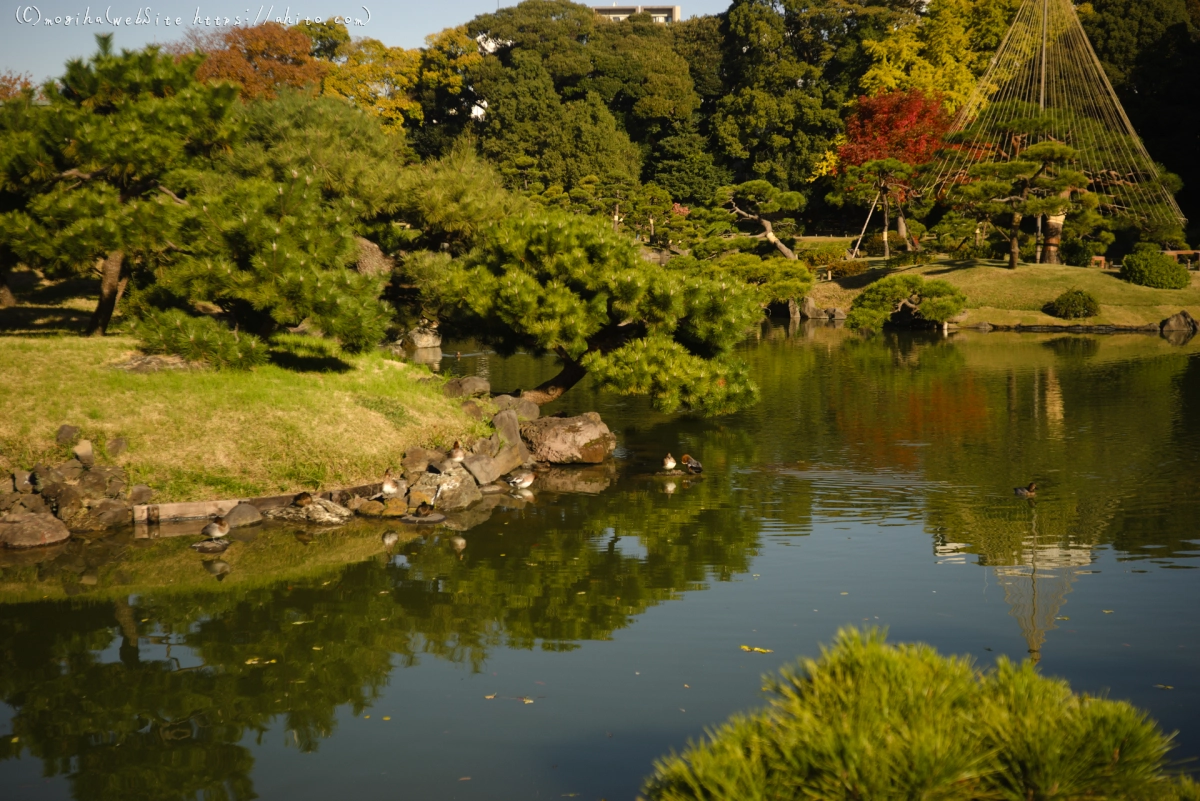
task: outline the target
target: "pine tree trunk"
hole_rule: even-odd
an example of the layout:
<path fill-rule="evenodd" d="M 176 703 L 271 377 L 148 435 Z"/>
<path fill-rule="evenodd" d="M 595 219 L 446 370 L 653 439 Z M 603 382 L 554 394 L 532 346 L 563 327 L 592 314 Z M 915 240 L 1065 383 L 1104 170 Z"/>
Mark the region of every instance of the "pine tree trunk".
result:
<path fill-rule="evenodd" d="M 1065 221 L 1066 215 L 1053 215 L 1047 217 L 1046 235 L 1043 252 L 1043 263 L 1052 264 L 1061 264 L 1060 250 L 1063 228 Z"/>
<path fill-rule="evenodd" d="M 913 252 L 913 245 L 908 232 L 906 221 L 904 215 L 902 206 L 898 206 L 897 217 L 897 231 L 904 241 L 906 252 Z"/>
<path fill-rule="evenodd" d="M 890 252 L 889 231 L 890 227 L 889 210 L 889 197 L 885 192 L 884 197 L 884 222 L 883 237 L 884 255 L 885 259 L 890 258 Z"/>
<path fill-rule="evenodd" d="M 122 251 L 118 250 L 110 253 L 103 263 L 99 301 L 86 331 L 87 336 L 103 336 L 106 332 L 123 289 L 124 256 Z"/>
<path fill-rule="evenodd" d="M 8 284 L 9 267 L 0 264 L 0 309 L 11 307 L 16 305 L 17 301 Z"/>
<path fill-rule="evenodd" d="M 520 397 L 531 401 L 540 406 L 556 400 L 581 381 L 586 375 L 586 369 L 577 361 L 560 355 L 564 363 L 562 369 L 557 375 L 531 390 L 520 391 Z"/>
<path fill-rule="evenodd" d="M 1020 256 L 1020 243 L 1019 238 L 1020 226 L 1023 216 L 1020 212 L 1014 212 L 1010 237 L 1010 252 L 1009 265 L 1010 269 L 1017 269 Z"/>

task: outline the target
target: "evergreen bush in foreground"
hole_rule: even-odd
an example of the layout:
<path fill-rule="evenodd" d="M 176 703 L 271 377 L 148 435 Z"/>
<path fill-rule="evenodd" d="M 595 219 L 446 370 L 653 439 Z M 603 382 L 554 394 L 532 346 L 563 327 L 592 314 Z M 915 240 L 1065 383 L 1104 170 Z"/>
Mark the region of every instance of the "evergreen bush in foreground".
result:
<path fill-rule="evenodd" d="M 1099 304 L 1095 297 L 1089 292 L 1077 288 L 1073 288 L 1064 292 L 1049 304 L 1049 310 L 1054 316 L 1065 319 L 1077 319 L 1093 317 L 1099 313 Z"/>
<path fill-rule="evenodd" d="M 1132 253 L 1124 258 L 1120 274 L 1121 278 L 1134 284 L 1161 289 L 1181 289 L 1190 286 L 1190 276 L 1186 268 L 1171 257 L 1158 252 L 1142 251 Z"/>
<path fill-rule="evenodd" d="M 1148 799 L 1199 799 L 1197 784 L 1170 776 L 1165 769 L 1171 741 L 1144 713 L 1127 703 L 1073 694 L 1065 681 L 1040 676 L 1030 661 L 1017 665 L 1002 658 L 995 669 L 982 673 L 965 657 L 943 657 L 927 644 L 887 646 L 883 631 L 840 630 L 833 648 L 765 680 L 770 703 L 763 711 L 736 716 L 682 753 L 659 760 L 642 790 L 647 801 L 807 799 Z"/>
<path fill-rule="evenodd" d="M 189 361 L 208 363 L 217 368 L 247 369 L 264 363 L 268 356 L 267 346 L 261 339 L 246 333 L 239 333 L 209 317 L 195 317 L 177 309 L 159 310 L 151 309 L 140 320 L 135 330 L 143 349 L 148 353 L 177 355 Z"/>

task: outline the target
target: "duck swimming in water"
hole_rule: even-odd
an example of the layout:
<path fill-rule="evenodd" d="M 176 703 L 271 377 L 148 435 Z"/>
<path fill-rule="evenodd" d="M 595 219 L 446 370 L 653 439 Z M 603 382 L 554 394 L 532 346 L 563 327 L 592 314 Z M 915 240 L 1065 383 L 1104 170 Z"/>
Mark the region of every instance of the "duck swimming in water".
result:
<path fill-rule="evenodd" d="M 528 488 L 533 482 L 535 478 L 535 474 L 529 470 L 520 470 L 511 474 L 506 480 L 512 487 L 519 490 Z"/>
<path fill-rule="evenodd" d="M 688 454 L 684 454 L 680 459 L 680 461 L 691 473 L 696 474 L 701 473 L 703 469 L 702 464 Z"/>
<path fill-rule="evenodd" d="M 224 517 L 218 517 L 202 528 L 201 535 L 211 539 L 218 539 L 227 536 L 231 528 Z"/>
<path fill-rule="evenodd" d="M 673 471 L 676 467 L 677 463 L 674 457 L 669 452 L 664 458 L 662 462 L 663 469 L 666 471 Z"/>
<path fill-rule="evenodd" d="M 1032 498 L 1036 496 L 1036 489 L 1037 491 L 1036 483 L 1032 482 L 1025 487 L 1017 487 L 1013 489 L 1015 496 L 1026 498 Z"/>
<path fill-rule="evenodd" d="M 465 450 L 461 447 L 460 443 L 457 439 L 454 443 L 453 447 L 449 454 L 449 459 L 454 462 L 462 462 L 466 456 Z"/>

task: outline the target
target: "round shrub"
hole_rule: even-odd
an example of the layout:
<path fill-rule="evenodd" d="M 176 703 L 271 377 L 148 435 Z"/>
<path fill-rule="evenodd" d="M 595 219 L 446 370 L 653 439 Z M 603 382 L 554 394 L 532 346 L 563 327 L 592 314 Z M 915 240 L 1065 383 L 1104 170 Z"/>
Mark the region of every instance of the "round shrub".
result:
<path fill-rule="evenodd" d="M 1064 680 L 1042 677 L 1030 661 L 1017 665 L 1001 657 L 993 670 L 979 671 L 968 657 L 943 657 L 927 644 L 887 646 L 882 632 L 843 629 L 818 660 L 807 659 L 766 679 L 768 707 L 733 719 L 678 754 L 659 759 L 642 792 L 647 801 L 696 801 L 716 799 L 882 799 L 887 798 L 962 799 L 1194 799 L 1196 785 L 1170 774 L 1166 761 L 1172 742 L 1146 714 L 1128 703 L 1074 694 Z"/>
<path fill-rule="evenodd" d="M 852 260 L 832 263 L 829 267 L 833 279 L 838 279 L 850 277 L 862 274 L 868 269 L 869 263 L 865 260 Z"/>
<path fill-rule="evenodd" d="M 1099 305 L 1095 297 L 1088 292 L 1077 288 L 1073 288 L 1064 292 L 1049 304 L 1049 310 L 1052 315 L 1065 319 L 1077 319 L 1093 317 L 1099 313 Z"/>
<path fill-rule="evenodd" d="M 1141 251 L 1129 254 L 1124 259 L 1120 273 L 1121 278 L 1135 284 L 1149 287 L 1167 289 L 1181 289 L 1190 286 L 1190 276 L 1186 268 L 1171 257 L 1161 253 Z"/>
<path fill-rule="evenodd" d="M 860 250 L 868 256 L 879 257 L 884 255 L 884 242 L 882 234 L 874 234 L 864 239 Z M 905 246 L 904 240 L 896 231 L 888 231 L 888 240 L 891 252 L 895 253 L 898 249 L 903 250 Z"/>

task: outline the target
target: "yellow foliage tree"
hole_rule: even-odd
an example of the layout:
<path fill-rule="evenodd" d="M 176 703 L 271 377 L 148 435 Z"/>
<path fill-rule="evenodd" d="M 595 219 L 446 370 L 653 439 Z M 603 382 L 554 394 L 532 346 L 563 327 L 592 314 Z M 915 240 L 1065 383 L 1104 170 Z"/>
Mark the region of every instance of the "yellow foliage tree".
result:
<path fill-rule="evenodd" d="M 398 131 L 421 122 L 423 118 L 421 105 L 415 94 L 421 70 L 422 50 L 387 46 L 375 39 L 365 38 L 344 45 L 338 52 L 346 61 L 333 67 L 323 82 L 323 94 L 348 100 L 356 106 L 379 118 L 387 131 Z"/>

